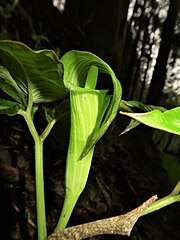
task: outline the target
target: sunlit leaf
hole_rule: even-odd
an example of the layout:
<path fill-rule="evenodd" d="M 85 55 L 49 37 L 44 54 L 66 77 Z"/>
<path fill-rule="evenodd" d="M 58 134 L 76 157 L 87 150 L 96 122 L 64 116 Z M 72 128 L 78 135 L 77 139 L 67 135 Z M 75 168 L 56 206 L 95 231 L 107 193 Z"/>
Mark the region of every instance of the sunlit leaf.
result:
<path fill-rule="evenodd" d="M 148 111 L 157 110 L 155 109 L 162 111 L 166 111 L 167 109 L 163 107 L 159 106 L 149 105 L 144 104 L 141 102 L 133 100 L 134 101 L 129 101 L 121 100 L 119 107 L 120 110 L 123 111 L 130 112 L 134 112 L 133 109 L 136 108 L 137 108 L 144 111 Z"/>
<path fill-rule="evenodd" d="M 8 41 L 0 41 L 0 59 L 3 64 L 8 70 L 13 78 L 24 93 L 28 95 L 34 103 L 38 103 L 51 102 L 56 101 L 62 98 L 66 95 L 67 91 L 63 84 L 62 77 L 63 72 L 62 65 L 59 61 L 56 55 L 53 51 L 49 50 L 34 51 L 25 45 L 21 43 L 7 40 Z"/>
<path fill-rule="evenodd" d="M 165 111 L 166 109 L 160 106 L 148 105 L 141 103 L 143 102 L 135 101 L 129 101 L 121 100 L 119 107 L 119 110 L 123 112 L 127 112 L 132 113 L 136 110 L 138 109 L 142 110 L 146 112 L 147 111 L 151 111 L 157 109 L 161 111 Z M 140 122 L 134 119 L 131 119 L 130 122 L 126 128 L 119 134 L 121 135 L 131 130 L 136 127 L 140 124 Z"/>
<path fill-rule="evenodd" d="M 149 112 L 143 113 L 131 113 L 123 112 L 121 111 L 120 113 L 128 116 L 148 126 L 162 130 L 172 133 L 180 135 L 180 107 L 176 107 L 176 108 L 162 112 L 159 110 L 154 110 Z"/>

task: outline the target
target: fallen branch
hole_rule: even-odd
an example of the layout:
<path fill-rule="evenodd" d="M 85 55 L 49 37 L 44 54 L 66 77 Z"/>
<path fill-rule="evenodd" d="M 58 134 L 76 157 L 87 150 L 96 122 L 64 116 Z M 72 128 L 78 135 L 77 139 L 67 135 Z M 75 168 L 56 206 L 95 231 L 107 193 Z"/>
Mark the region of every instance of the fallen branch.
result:
<path fill-rule="evenodd" d="M 130 236 L 131 230 L 143 211 L 147 209 L 153 202 L 157 200 L 157 195 L 154 195 L 140 206 L 125 214 L 118 216 L 104 219 L 91 222 L 71 227 L 69 227 L 61 231 L 54 233 L 48 237 L 48 240 L 73 240 L 71 239 L 78 240 L 85 239 L 93 236 L 105 234 L 117 234 L 121 235 Z"/>

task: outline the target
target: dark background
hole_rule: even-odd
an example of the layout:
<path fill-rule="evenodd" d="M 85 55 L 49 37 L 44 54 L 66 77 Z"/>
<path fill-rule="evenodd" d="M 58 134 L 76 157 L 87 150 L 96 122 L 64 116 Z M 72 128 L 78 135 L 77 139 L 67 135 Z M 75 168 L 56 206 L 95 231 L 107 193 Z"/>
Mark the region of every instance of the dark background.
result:
<path fill-rule="evenodd" d="M 73 49 L 90 51 L 98 55 L 112 67 L 122 84 L 124 100 L 137 100 L 148 104 L 161 105 L 167 108 L 171 108 L 180 105 L 180 71 L 179 54 L 180 36 L 179 32 L 180 20 L 180 0 L 172 0 L 161 1 L 153 0 L 115 0 L 111 1 L 103 0 L 65 0 L 65 9 L 60 11 L 53 5 L 51 0 L 30 0 L 12 1 L 0 0 L 0 39 L 10 39 L 23 42 L 33 49 L 54 49 L 60 58 L 65 52 Z M 87 186 L 80 199 L 74 211 L 69 225 L 73 225 L 125 213 L 140 204 L 152 195 L 157 194 L 162 197 L 170 193 L 179 177 L 180 141 L 178 136 L 160 131 L 154 131 L 141 125 L 128 133 L 119 137 L 120 132 L 129 121 L 124 117 L 118 115 L 111 127 L 97 145 Z M 34 186 L 34 154 L 33 143 L 25 123 L 20 117 L 8 117 L 1 114 L 0 119 L 0 216 L 1 220 L 0 231 L 0 238 L 4 240 L 9 239 L 36 239 L 35 193 Z M 56 126 L 57 132 L 53 131 L 45 144 L 45 173 L 47 216 L 48 232 L 51 233 L 57 221 L 63 201 L 64 185 L 64 172 L 69 130 L 68 119 L 64 119 L 61 123 Z M 175 204 L 140 219 L 133 229 L 131 237 L 113 236 L 98 236 L 90 239 L 116 239 L 147 240 L 180 239 L 180 211 L 179 204 Z M 40 132 L 45 122 L 41 115 L 37 115 L 35 121 Z M 163 163 L 167 160 L 166 167 Z M 173 176 L 169 173 L 171 169 Z M 108 84 L 104 81 L 104 85 Z"/>

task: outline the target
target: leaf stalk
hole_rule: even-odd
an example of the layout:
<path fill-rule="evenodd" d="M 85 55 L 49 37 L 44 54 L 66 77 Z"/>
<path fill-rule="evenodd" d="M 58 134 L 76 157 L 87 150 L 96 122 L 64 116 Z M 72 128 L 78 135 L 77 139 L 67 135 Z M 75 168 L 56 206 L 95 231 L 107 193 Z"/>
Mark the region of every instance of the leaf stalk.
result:
<path fill-rule="evenodd" d="M 142 212 L 141 216 L 143 216 L 158 210 L 167 206 L 171 204 L 176 202 L 180 202 L 180 193 L 179 195 L 180 189 L 180 181 L 179 181 L 172 192 L 173 193 L 171 193 L 163 198 L 160 199 L 156 201 L 151 205 L 146 210 Z"/>
<path fill-rule="evenodd" d="M 40 136 L 38 134 L 31 116 L 31 111 L 24 111 L 20 109 L 18 113 L 23 116 L 26 122 L 30 132 L 34 140 L 35 146 L 35 172 L 36 192 L 36 198 L 37 218 L 37 226 L 38 236 L 38 240 L 45 240 L 47 237 L 46 223 L 45 206 L 44 186 L 43 164 L 43 142 L 44 142 Z"/>

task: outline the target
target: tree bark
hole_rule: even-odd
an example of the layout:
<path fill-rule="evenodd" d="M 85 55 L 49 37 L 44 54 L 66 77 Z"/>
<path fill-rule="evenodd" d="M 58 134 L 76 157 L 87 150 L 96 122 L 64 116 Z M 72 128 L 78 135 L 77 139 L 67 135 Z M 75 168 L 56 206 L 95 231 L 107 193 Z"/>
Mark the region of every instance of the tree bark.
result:
<path fill-rule="evenodd" d="M 107 234 L 117 234 L 122 235 L 129 236 L 134 225 L 138 219 L 141 215 L 142 212 L 146 209 L 156 200 L 157 200 L 157 196 L 155 195 L 149 199 L 141 205 L 135 209 L 125 214 L 118 216 L 101 220 L 94 221 L 92 222 L 79 225 L 72 227 L 67 228 L 62 231 L 54 233 L 48 237 L 48 240 L 79 240 L 87 238 L 98 235 Z"/>
<path fill-rule="evenodd" d="M 171 0 L 170 3 L 168 14 L 163 27 L 160 47 L 156 63 L 148 93 L 147 100 L 147 104 L 151 104 L 156 105 L 160 102 L 161 96 L 162 91 L 165 84 L 166 74 L 166 69 L 169 53 L 171 49 L 171 45 L 174 33 L 174 29 L 178 12 L 179 12 L 180 2 L 179 0 Z"/>

